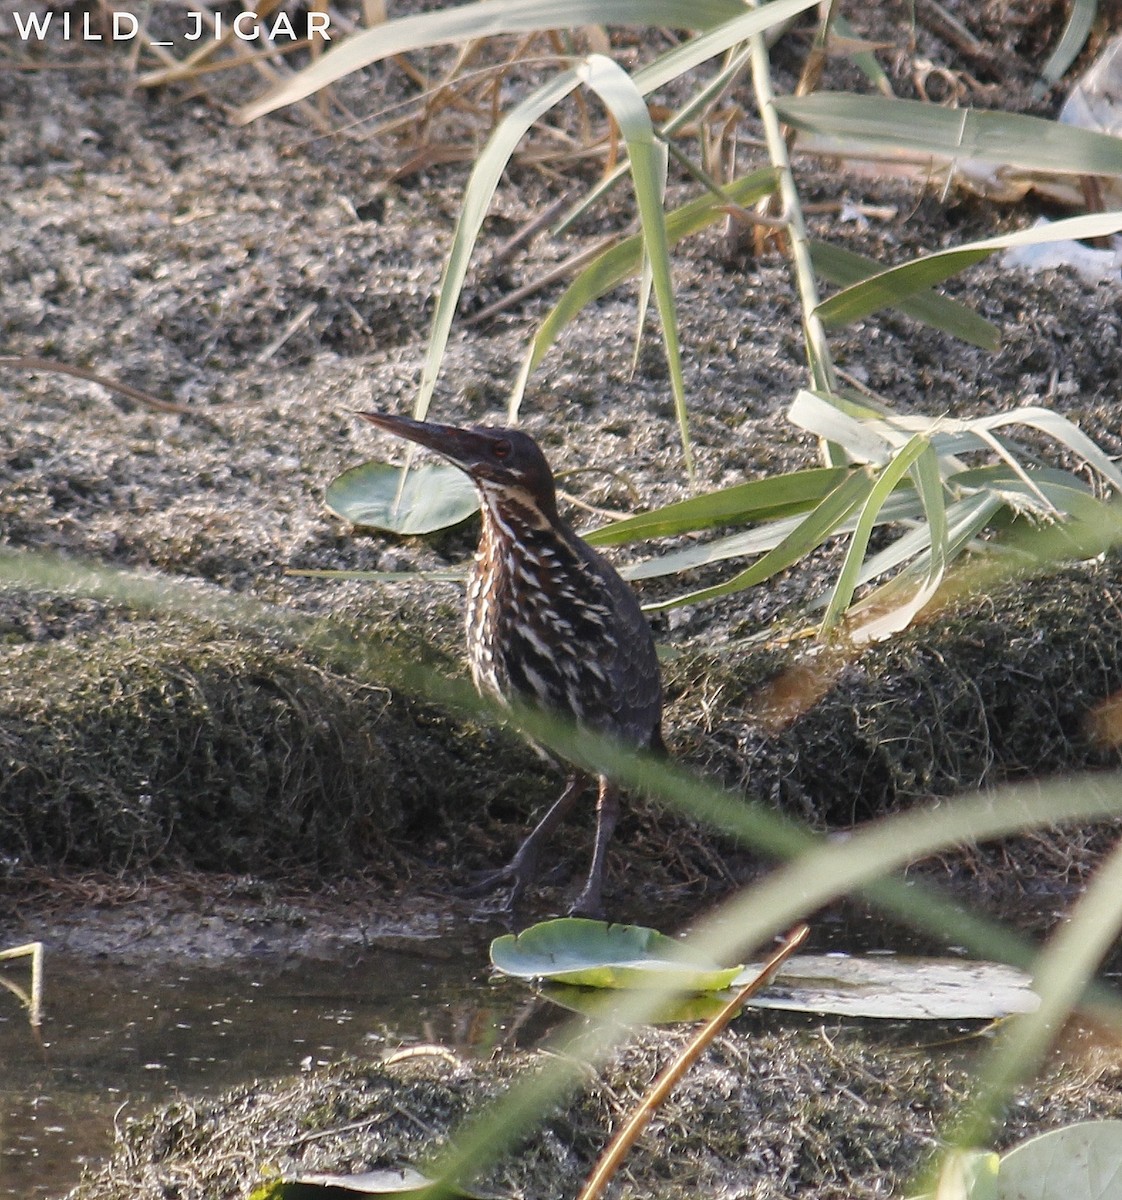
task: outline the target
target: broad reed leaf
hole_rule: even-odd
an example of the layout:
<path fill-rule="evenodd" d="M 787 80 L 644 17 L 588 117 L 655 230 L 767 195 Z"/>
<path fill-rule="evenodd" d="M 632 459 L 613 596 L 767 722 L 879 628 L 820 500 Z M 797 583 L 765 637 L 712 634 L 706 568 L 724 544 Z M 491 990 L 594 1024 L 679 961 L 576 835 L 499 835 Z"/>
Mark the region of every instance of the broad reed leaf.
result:
<path fill-rule="evenodd" d="M 500 178 L 520 140 L 537 119 L 577 87 L 581 80 L 576 69 L 564 72 L 533 92 L 512 110 L 498 125 L 474 165 L 466 187 L 451 246 L 440 284 L 419 392 L 414 408 L 415 417 L 422 420 L 426 415 L 447 344 L 452 322 L 477 237 Z"/>
<path fill-rule="evenodd" d="M 766 520 L 807 510 L 826 496 L 849 472 L 849 468 L 814 468 L 751 481 L 707 493 L 613 522 L 584 535 L 586 541 L 594 545 L 617 544 L 705 529 L 724 524 Z"/>
<path fill-rule="evenodd" d="M 802 515 L 793 515 L 767 521 L 749 530 L 674 550 L 660 556 L 629 565 L 621 571 L 625 578 L 633 580 L 660 577 L 734 558 L 743 558 L 765 553 L 777 546 L 798 529 L 803 520 Z M 895 492 L 882 507 L 877 519 L 877 525 L 917 519 L 923 515 L 922 505 L 914 492 L 909 489 Z M 852 515 L 839 522 L 835 530 L 836 535 L 850 534 L 856 527 L 857 516 Z M 845 468 L 828 468 L 848 473 Z M 902 488 L 907 488 L 907 481 L 902 481 Z M 806 512 L 808 505 L 799 511 Z"/>
<path fill-rule="evenodd" d="M 906 296 L 895 307 L 914 320 L 941 330 L 980 348 L 995 352 L 1000 348 L 1000 332 L 998 327 L 962 303 L 930 290 Z M 843 287 L 854 285 L 884 271 L 884 266 L 875 260 L 826 242 L 812 241 L 810 246 L 812 262 L 816 273 L 828 282 Z"/>
<path fill-rule="evenodd" d="M 917 435 L 882 469 L 864 501 L 840 572 L 822 622 L 822 632 L 832 629 L 851 601 L 871 535 L 884 504 L 921 455 L 930 450 L 930 440 L 923 435 Z"/>
<path fill-rule="evenodd" d="M 644 234 L 635 234 L 607 249 L 577 275 L 542 321 L 532 341 L 512 402 L 512 411 L 516 411 L 528 376 L 541 362 L 564 328 L 580 310 L 641 269 L 644 249 Z M 723 205 L 727 202 L 720 197 L 705 195 L 667 214 L 665 220 L 666 236 L 670 246 L 724 217 Z M 771 168 L 763 168 L 728 185 L 725 189 L 728 202 L 744 206 L 750 205 L 774 191 L 776 179 Z"/>
<path fill-rule="evenodd" d="M 691 39 L 647 69 L 645 92 L 674 78 L 749 36 L 813 6 L 818 0 L 776 0 L 745 18 L 743 5 L 735 0 L 483 0 L 473 4 L 466 4 L 392 20 L 350 36 L 284 82 L 237 111 L 235 119 L 241 124 L 309 96 L 355 71 L 393 56 L 422 48 L 502 35 L 578 27 L 591 24 L 705 30 L 727 27 L 729 33 Z"/>
<path fill-rule="evenodd" d="M 1122 175 L 1122 139 L 1042 118 L 998 111 L 947 108 L 919 101 L 821 91 L 810 96 L 778 98 L 776 106 L 783 120 L 799 129 L 846 143 L 861 143 L 954 159 L 974 159 L 1060 174 Z"/>
<path fill-rule="evenodd" d="M 875 475 L 867 470 L 854 470 L 810 512 L 801 519 L 798 524 L 781 542 L 752 565 L 725 582 L 677 597 L 645 606 L 650 611 L 658 611 L 680 605 L 718 597 L 755 585 L 791 565 L 837 532 L 840 524 L 856 509 L 865 502 L 875 483 Z"/>
<path fill-rule="evenodd" d="M 1113 211 L 1068 218 L 927 255 L 896 267 L 887 269 L 859 283 L 844 289 L 819 305 L 816 311 L 827 326 L 837 326 L 861 319 L 884 307 L 894 306 L 984 259 L 996 251 L 1018 246 L 1038 244 L 1059 240 L 1102 237 L 1122 230 L 1122 212 Z M 1112 139 L 1117 145 L 1122 156 L 1122 139 Z"/>
<path fill-rule="evenodd" d="M 595 91 L 615 119 L 626 143 L 639 212 L 645 261 L 648 263 L 657 306 L 686 467 L 693 473 L 676 306 L 671 275 L 669 248 L 663 204 L 667 170 L 665 144 L 656 141 L 647 106 L 642 94 L 625 71 L 605 55 L 592 54 L 577 69 L 583 83 Z"/>

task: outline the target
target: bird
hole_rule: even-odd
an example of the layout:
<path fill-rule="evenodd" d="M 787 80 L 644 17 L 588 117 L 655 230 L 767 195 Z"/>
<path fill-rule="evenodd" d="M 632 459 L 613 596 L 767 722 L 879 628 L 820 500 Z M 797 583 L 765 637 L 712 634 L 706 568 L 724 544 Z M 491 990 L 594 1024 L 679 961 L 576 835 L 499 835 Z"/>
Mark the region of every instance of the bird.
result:
<path fill-rule="evenodd" d="M 482 531 L 467 586 L 466 647 L 473 683 L 479 694 L 509 708 L 521 704 L 575 721 L 577 725 L 638 749 L 662 752 L 663 690 L 653 636 L 635 593 L 608 561 L 582 539 L 559 512 L 554 474 L 536 440 L 518 429 L 499 426 L 458 427 L 379 412 L 358 414 L 383 431 L 426 447 L 469 475 L 481 501 Z M 570 765 L 562 793 L 522 842 L 509 864 L 485 877 L 474 890 L 478 895 L 510 883 L 507 907 L 516 912 L 527 888 L 536 880 L 542 851 L 553 832 L 593 782 L 592 774 Z M 620 789 L 605 775 L 599 775 L 594 846 L 587 879 L 569 911 L 572 916 L 601 917 L 607 849 L 620 813 Z"/>

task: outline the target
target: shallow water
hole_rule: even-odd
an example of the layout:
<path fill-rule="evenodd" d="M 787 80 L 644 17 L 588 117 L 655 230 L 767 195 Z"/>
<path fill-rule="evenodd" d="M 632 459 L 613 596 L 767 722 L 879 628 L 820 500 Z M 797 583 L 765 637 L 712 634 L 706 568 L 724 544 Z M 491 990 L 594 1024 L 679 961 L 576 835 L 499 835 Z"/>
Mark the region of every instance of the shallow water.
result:
<path fill-rule="evenodd" d="M 242 963 L 235 968 L 193 968 L 185 963 L 148 970 L 48 955 L 45 967 L 46 1017 L 39 1042 L 16 998 L 0 989 L 0 1198 L 58 1197 L 77 1182 L 84 1162 L 101 1159 L 110 1150 L 115 1115 L 142 1115 L 150 1104 L 178 1095 L 210 1093 L 259 1077 L 285 1075 L 349 1054 L 379 1058 L 386 1048 L 417 1041 L 437 1041 L 462 1051 L 486 1051 L 498 1037 L 516 993 L 487 987 L 486 953 L 426 941 L 410 952 L 370 950 L 351 965 L 313 961 Z M 3 964 L 7 978 L 26 984 L 23 962 Z"/>
<path fill-rule="evenodd" d="M 302 954 L 241 959 L 224 967 L 193 965 L 190 960 L 124 966 L 50 951 L 45 962 L 45 1020 L 39 1038 L 15 998 L 0 988 L 0 1199 L 61 1196 L 79 1180 L 83 1163 L 102 1160 L 111 1149 L 115 1119 L 143 1115 L 151 1106 L 179 1095 L 196 1097 L 261 1078 L 283 1076 L 350 1055 L 377 1059 L 400 1045 L 434 1041 L 463 1054 L 487 1054 L 497 1044 L 530 1045 L 569 1015 L 513 982 L 490 985 L 486 931 L 474 927 L 462 935 L 420 938 L 391 949 L 371 947 L 351 953 L 348 961 L 327 961 Z M 867 913 L 819 913 L 807 950 L 947 952 Z M 0 965 L 0 973 L 25 986 L 30 968 L 21 960 Z M 768 1023 L 818 1023 L 795 1014 L 769 1013 L 753 1018 Z M 878 1038 L 892 1037 L 892 1022 L 878 1024 Z M 916 1027 L 904 1025 L 895 1034 L 910 1041 Z"/>

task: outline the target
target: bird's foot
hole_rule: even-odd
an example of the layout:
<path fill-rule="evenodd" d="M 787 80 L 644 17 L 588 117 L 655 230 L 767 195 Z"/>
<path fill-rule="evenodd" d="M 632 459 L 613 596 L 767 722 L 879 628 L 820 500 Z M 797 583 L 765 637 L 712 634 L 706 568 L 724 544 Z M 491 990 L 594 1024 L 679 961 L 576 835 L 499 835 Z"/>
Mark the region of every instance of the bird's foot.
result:
<path fill-rule="evenodd" d="M 605 920 L 605 912 L 599 888 L 590 888 L 586 886 L 567 911 L 569 916 L 601 920 Z"/>
<path fill-rule="evenodd" d="M 512 869 L 512 863 L 498 870 L 484 872 L 467 885 L 458 889 L 458 894 L 465 898 L 480 898 L 491 894 L 509 883 L 516 880 L 516 874 Z"/>

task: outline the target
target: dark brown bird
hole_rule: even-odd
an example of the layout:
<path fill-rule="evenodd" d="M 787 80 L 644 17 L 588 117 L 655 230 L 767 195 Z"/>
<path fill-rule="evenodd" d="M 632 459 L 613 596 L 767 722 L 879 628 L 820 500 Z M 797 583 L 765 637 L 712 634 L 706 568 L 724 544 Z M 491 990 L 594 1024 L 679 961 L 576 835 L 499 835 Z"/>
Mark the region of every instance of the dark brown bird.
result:
<path fill-rule="evenodd" d="M 517 700 L 575 720 L 579 725 L 639 748 L 661 749 L 661 683 L 652 635 L 634 593 L 606 560 L 584 542 L 558 513 L 554 476 L 535 440 L 518 430 L 496 427 L 461 428 L 377 413 L 360 414 L 379 428 L 434 450 L 470 476 L 481 497 L 482 532 L 467 592 L 466 641 L 473 680 L 478 692 L 505 705 Z M 590 776 L 574 769 L 559 798 L 523 842 L 509 865 L 485 879 L 480 890 L 510 881 L 512 908 L 536 876 L 540 853 L 548 837 L 589 786 Z M 570 911 L 576 915 L 600 916 L 606 851 L 619 814 L 619 792 L 609 779 L 600 775 L 594 853 L 585 886 Z"/>

